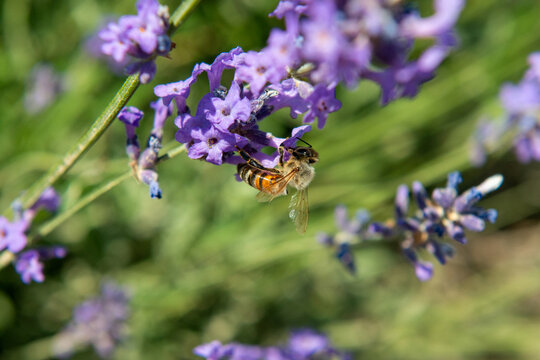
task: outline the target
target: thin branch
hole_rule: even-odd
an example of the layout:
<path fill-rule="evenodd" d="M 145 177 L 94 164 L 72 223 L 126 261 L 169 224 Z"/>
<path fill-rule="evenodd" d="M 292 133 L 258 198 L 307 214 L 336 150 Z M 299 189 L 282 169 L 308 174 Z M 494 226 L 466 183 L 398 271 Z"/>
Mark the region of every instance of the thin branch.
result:
<path fill-rule="evenodd" d="M 126 104 L 137 88 L 139 84 L 139 77 L 137 73 L 128 77 L 120 89 L 107 107 L 75 145 L 64 157 L 58 164 L 54 166 L 37 182 L 26 191 L 21 198 L 23 208 L 29 208 L 35 203 L 41 194 L 47 187 L 51 186 L 72 167 L 85 152 L 97 141 L 110 125 L 121 109 Z"/>
<path fill-rule="evenodd" d="M 177 28 L 183 24 L 183 23 L 201 1 L 202 0 L 184 0 L 178 7 L 170 17 L 170 23 L 175 29 L 171 30 L 173 31 Z"/>
<path fill-rule="evenodd" d="M 47 235 L 72 216 L 87 205 L 114 188 L 132 176 L 133 172 L 129 170 L 100 186 L 80 199 L 70 208 L 60 213 L 52 219 L 42 225 L 36 232 L 34 237 L 28 239 L 29 244 L 34 240 L 35 236 L 42 237 Z M 172 149 L 162 156 L 160 158 L 158 163 L 171 159 L 178 155 L 186 150 L 183 144 Z M 1 269 L 10 264 L 16 255 L 6 250 L 0 254 L 0 269 Z"/>
<path fill-rule="evenodd" d="M 55 165 L 40 179 L 34 184 L 20 198 L 23 208 L 29 208 L 34 204 L 45 189 L 58 181 L 101 136 L 105 132 L 117 115 L 134 93 L 138 87 L 139 83 L 139 74 L 137 73 L 128 77 L 113 99 L 102 113 L 79 140 L 76 144 L 64 157 L 59 163 Z M 170 18 L 171 31 L 175 30 L 189 17 L 201 0 L 184 0 L 174 12 Z"/>

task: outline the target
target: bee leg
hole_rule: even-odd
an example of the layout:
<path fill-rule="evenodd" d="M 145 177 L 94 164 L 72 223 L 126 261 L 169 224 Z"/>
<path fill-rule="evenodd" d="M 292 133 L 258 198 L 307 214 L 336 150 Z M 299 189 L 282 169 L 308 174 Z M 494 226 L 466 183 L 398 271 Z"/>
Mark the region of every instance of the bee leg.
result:
<path fill-rule="evenodd" d="M 284 154 L 285 150 L 284 146 L 281 145 L 278 149 L 279 155 L 279 164 L 282 168 L 284 165 Z"/>
<path fill-rule="evenodd" d="M 274 170 L 272 169 L 268 169 L 266 168 L 256 160 L 253 158 L 246 152 L 242 149 L 237 146 L 236 147 L 239 153 L 243 160 L 245 160 L 247 164 L 255 168 L 261 169 L 264 170 Z"/>

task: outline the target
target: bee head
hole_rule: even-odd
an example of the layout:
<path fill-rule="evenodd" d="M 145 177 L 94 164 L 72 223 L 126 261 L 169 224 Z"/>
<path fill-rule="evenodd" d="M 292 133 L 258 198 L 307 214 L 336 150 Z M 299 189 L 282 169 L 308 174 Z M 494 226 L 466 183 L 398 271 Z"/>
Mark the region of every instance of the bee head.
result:
<path fill-rule="evenodd" d="M 289 150 L 292 156 L 298 160 L 303 160 L 308 162 L 309 163 L 314 163 L 318 161 L 319 160 L 319 156 L 317 152 L 311 147 L 299 147 L 290 149 Z"/>

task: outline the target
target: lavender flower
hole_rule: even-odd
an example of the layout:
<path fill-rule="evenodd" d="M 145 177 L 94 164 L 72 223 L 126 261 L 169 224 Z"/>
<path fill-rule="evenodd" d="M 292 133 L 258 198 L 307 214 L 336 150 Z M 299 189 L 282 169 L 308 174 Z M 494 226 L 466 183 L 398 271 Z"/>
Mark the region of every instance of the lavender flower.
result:
<path fill-rule="evenodd" d="M 151 198 L 162 199 L 162 192 L 159 186 L 157 172 L 155 168 L 159 159 L 159 152 L 162 146 L 163 127 L 167 119 L 172 113 L 172 103 L 165 105 L 163 99 L 158 99 L 157 101 L 150 103 L 155 112 L 153 126 L 148 139 L 146 149 L 141 153 L 135 130 L 139 125 L 140 121 L 144 115 L 142 111 L 134 107 L 127 107 L 122 109 L 118 116 L 119 120 L 125 123 L 126 127 L 127 143 L 126 151 L 130 159 L 130 164 L 137 179 L 149 186 L 149 190 Z"/>
<path fill-rule="evenodd" d="M 506 113 L 504 122 L 491 122 L 483 121 L 479 124 L 472 143 L 472 155 L 471 159 L 475 165 L 482 165 L 486 157 L 485 152 L 494 147 L 504 134 L 510 132 L 514 134 L 513 144 L 518 161 L 525 163 L 533 161 L 540 161 L 540 121 L 537 113 L 540 108 L 540 76 L 539 65 L 540 53 L 532 53 L 528 59 L 530 67 L 519 84 L 504 84 L 501 88 L 499 96 L 502 105 Z"/>
<path fill-rule="evenodd" d="M 70 356 L 74 350 L 80 347 L 88 345 L 92 345 L 97 354 L 103 358 L 109 357 L 113 352 L 118 343 L 124 338 L 126 323 L 129 316 L 129 295 L 125 290 L 111 283 L 106 283 L 101 288 L 101 294 L 97 297 L 87 300 L 75 308 L 73 312 L 73 317 L 69 324 L 58 334 L 54 346 L 54 351 L 57 356 L 64 357 Z"/>
<path fill-rule="evenodd" d="M 137 15 L 130 15 L 122 16 L 116 23 L 112 22 L 99 32 L 99 37 L 103 42 L 100 50 L 105 54 L 110 56 L 118 63 L 124 64 L 128 56 L 135 60 L 126 67 L 127 74 L 133 74 L 138 72 L 141 83 L 148 83 L 153 79 L 156 69 L 154 61 L 157 56 L 167 56 L 173 46 L 168 35 L 169 19 L 168 7 L 160 5 L 157 0 L 138 0 L 137 5 Z"/>
<path fill-rule="evenodd" d="M 9 221 L 6 217 L 0 215 L 0 251 L 6 249 L 11 252 L 18 253 L 26 247 L 27 243 L 27 238 L 26 233 L 29 228 L 34 217 L 39 209 L 43 208 L 51 212 L 55 212 L 59 206 L 60 200 L 57 193 L 51 188 L 47 188 L 30 208 L 26 210 L 19 208 L 15 209 L 15 218 L 13 221 Z"/>
<path fill-rule="evenodd" d="M 403 96 L 414 97 L 422 83 L 432 78 L 436 69 L 457 42 L 452 30 L 463 5 L 463 0 L 449 0 L 444 3 L 436 1 L 436 14 L 426 19 L 412 13 L 402 3 L 350 0 L 337 2 L 330 0 L 302 1 L 282 0 L 271 15 L 285 20 L 286 30 L 272 29 L 265 49 L 244 52 L 240 47 L 218 55 L 212 64 L 196 64 L 188 79 L 156 86 L 154 92 L 167 105 L 174 100 L 178 113 L 175 123 L 178 128 L 176 140 L 187 145 L 189 158 L 205 160 L 216 165 L 227 163 L 235 164 L 242 160 L 233 153 L 238 146 L 266 166 L 275 166 L 279 152 L 268 157 L 262 149 L 269 146 L 278 149 L 283 140 L 259 129 L 259 123 L 281 108 L 288 107 L 292 118 L 304 113 L 303 123 L 312 123 L 317 119 L 319 130 L 324 127 L 329 114 L 340 109 L 341 103 L 335 96 L 336 86 L 341 82 L 350 87 L 355 86 L 362 77 L 378 82 L 382 86 L 384 103 Z M 208 74 L 210 91 L 198 103 L 195 115 L 186 105 L 192 86 L 204 71 Z M 435 43 L 413 61 L 407 58 L 416 38 L 431 38 Z M 233 83 L 227 88 L 221 84 L 221 75 L 226 68 L 234 71 Z"/>
<path fill-rule="evenodd" d="M 214 341 L 197 347 L 193 350 L 194 354 L 209 360 L 218 360 L 222 359 L 237 360 L 303 360 L 318 359 L 322 360 L 327 359 L 350 359 L 350 355 L 331 346 L 329 339 L 325 335 L 310 329 L 302 329 L 292 332 L 287 345 L 280 347 L 261 347 L 234 343 L 223 345 L 218 341 Z"/>
<path fill-rule="evenodd" d="M 24 110 L 30 114 L 36 114 L 42 111 L 55 101 L 54 100 L 66 89 L 66 81 L 63 75 L 56 72 L 50 64 L 37 64 L 33 69 L 27 83 L 27 88 L 24 97 Z"/>
<path fill-rule="evenodd" d="M 26 232 L 29 226 L 29 224 L 27 220 L 23 218 L 12 222 L 9 221 L 6 217 L 0 216 L 0 250 L 6 249 L 11 252 L 16 253 L 20 251 L 26 247 L 27 241 Z"/>
<path fill-rule="evenodd" d="M 137 136 L 135 131 L 138 126 L 140 121 L 144 115 L 144 113 L 138 109 L 132 106 L 123 108 L 118 115 L 118 119 L 124 123 L 125 125 L 127 141 L 126 142 L 126 152 L 128 156 L 132 162 L 136 162 L 139 156 L 140 152 L 140 147 Z"/>
<path fill-rule="evenodd" d="M 351 245 L 359 241 L 369 240 L 371 235 L 368 231 L 368 226 L 370 218 L 370 213 L 363 209 L 358 210 L 352 220 L 348 220 L 347 210 L 344 205 L 338 205 L 335 209 L 335 221 L 339 230 L 337 234 L 331 235 L 322 232 L 317 234 L 317 241 L 322 244 L 328 247 L 333 247 L 335 250 L 335 256 L 342 265 L 352 274 L 356 274 L 356 266 L 354 260 L 354 256 Z"/>
<path fill-rule="evenodd" d="M 22 280 L 25 284 L 29 284 L 32 280 L 36 282 L 43 282 L 45 278 L 43 271 L 43 261 L 55 258 L 62 258 L 66 256 L 67 252 L 65 248 L 56 246 L 55 247 L 41 248 L 29 250 L 18 255 L 15 261 L 15 269 L 20 275 Z"/>
<path fill-rule="evenodd" d="M 410 206 L 409 201 L 410 194 L 408 186 L 400 185 L 397 190 L 395 201 L 395 218 L 382 222 L 372 222 L 368 224 L 369 218 L 362 212 L 351 221 L 347 220 L 345 207 L 341 206 L 336 207 L 336 222 L 340 231 L 334 236 L 323 233 L 318 234 L 317 240 L 327 246 L 337 246 L 336 256 L 350 272 L 354 269 L 354 263 L 349 259 L 353 258 L 350 246 L 369 240 L 382 239 L 395 240 L 399 241 L 404 255 L 414 267 L 418 280 L 427 281 L 433 275 L 433 265 L 420 259 L 418 255 L 419 250 L 426 250 L 434 256 L 441 264 L 445 264 L 448 258 L 453 256 L 454 250 L 450 244 L 444 242 L 444 238 L 448 237 L 462 244 L 467 242 L 465 234 L 466 230 L 477 232 L 484 231 L 486 221 L 493 223 L 497 220 L 497 211 L 493 209 L 485 209 L 477 206 L 477 202 L 491 192 L 497 190 L 503 182 L 502 174 L 491 176 L 479 185 L 471 188 L 459 195 L 457 189 L 462 180 L 459 172 L 449 173 L 446 187 L 434 189 L 431 198 L 420 182 L 413 182 L 412 187 L 412 196 L 419 210 L 412 216 L 408 215 Z"/>
<path fill-rule="evenodd" d="M 422 19 L 417 12 L 412 12 L 403 3 L 387 2 L 367 2 L 360 0 L 352 0 L 337 2 L 328 0 L 312 1 L 281 1 L 271 16 L 285 18 L 287 35 L 296 40 L 288 42 L 297 46 L 288 48 L 288 52 L 294 61 L 289 62 L 288 67 L 299 69 L 308 62 L 311 66 L 308 76 L 313 83 L 323 83 L 329 88 L 334 88 L 339 81 L 350 87 L 355 86 L 362 77 L 379 83 L 383 91 L 382 98 L 383 104 L 400 97 L 411 97 L 417 94 L 420 85 L 434 77 L 434 71 L 457 43 L 452 29 L 464 5 L 464 0 L 435 0 L 435 15 Z M 421 38 L 433 39 L 434 44 L 430 47 L 415 60 L 408 59 L 414 40 Z"/>
<path fill-rule="evenodd" d="M 15 269 L 20 275 L 23 282 L 27 284 L 33 280 L 37 282 L 44 282 L 43 265 L 43 261 L 55 258 L 60 258 L 65 257 L 66 253 L 65 249 L 61 247 L 44 247 L 28 250 L 21 253 L 21 251 L 27 247 L 28 242 L 27 233 L 35 216 L 40 209 L 45 209 L 51 212 L 56 212 L 60 204 L 60 198 L 52 187 L 45 189 L 36 202 L 28 209 L 23 209 L 21 205 L 17 203 L 13 206 L 15 215 L 13 221 L 9 221 L 6 217 L 0 215 L 0 251 L 7 251 L 16 254 L 14 265 Z"/>

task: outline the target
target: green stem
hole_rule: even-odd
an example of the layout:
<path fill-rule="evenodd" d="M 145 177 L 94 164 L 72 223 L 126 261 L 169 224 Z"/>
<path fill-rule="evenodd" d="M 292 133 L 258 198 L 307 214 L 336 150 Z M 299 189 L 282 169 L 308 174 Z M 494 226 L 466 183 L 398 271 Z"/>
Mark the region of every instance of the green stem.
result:
<path fill-rule="evenodd" d="M 171 25 L 174 29 L 170 30 L 173 31 L 177 28 L 183 24 L 183 23 L 201 1 L 202 0 L 184 0 L 178 7 L 170 17 L 169 21 Z"/>
<path fill-rule="evenodd" d="M 139 83 L 139 78 L 138 73 L 128 77 L 120 89 L 104 111 L 96 120 L 71 150 L 64 157 L 58 164 L 54 166 L 39 180 L 26 191 L 20 198 L 23 208 L 29 208 L 34 204 L 45 189 L 58 181 L 101 136 L 105 132 L 117 115 L 134 93 L 138 87 Z M 174 12 L 170 18 L 171 29 L 174 30 L 180 26 L 194 10 L 201 0 L 184 0 Z"/>
<path fill-rule="evenodd" d="M 35 235 L 41 237 L 46 236 L 73 215 L 105 193 L 111 190 L 132 176 L 133 172 L 130 170 L 103 184 L 80 199 L 70 208 L 59 214 L 52 219 L 42 225 L 37 231 Z M 175 157 L 186 150 L 183 144 L 172 149 L 162 156 L 159 159 L 158 163 L 171 159 Z M 5 251 L 0 254 L 0 269 L 1 269 L 10 264 L 14 258 L 14 254 L 8 251 Z M 34 239 L 34 237 L 28 239 L 29 245 Z"/>
<path fill-rule="evenodd" d="M 54 218 L 42 225 L 37 231 L 37 235 L 41 237 L 48 235 L 51 232 L 70 217 L 87 205 L 96 199 L 132 176 L 132 171 L 129 171 L 116 177 L 80 199 L 77 203 L 70 208 L 54 217 Z"/>
<path fill-rule="evenodd" d="M 121 109 L 126 104 L 137 88 L 139 84 L 139 77 L 137 73 L 128 77 L 120 89 L 104 111 L 80 139 L 77 143 L 64 157 L 59 164 L 54 166 L 37 182 L 27 190 L 21 199 L 23 208 L 29 208 L 35 203 L 41 194 L 47 187 L 51 186 L 73 166 L 77 161 L 101 136 L 114 120 Z"/>

